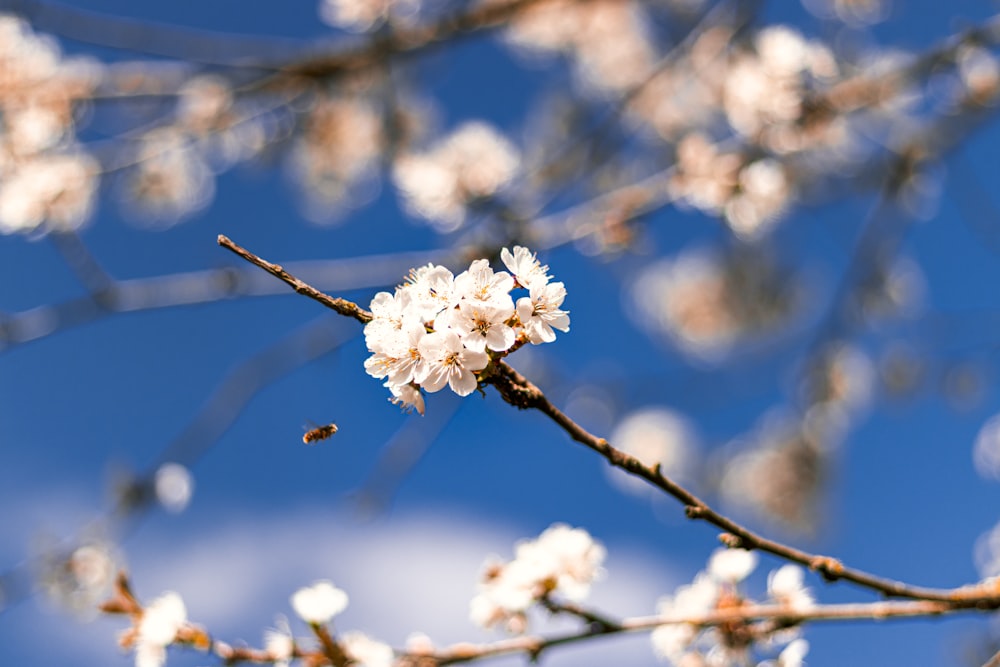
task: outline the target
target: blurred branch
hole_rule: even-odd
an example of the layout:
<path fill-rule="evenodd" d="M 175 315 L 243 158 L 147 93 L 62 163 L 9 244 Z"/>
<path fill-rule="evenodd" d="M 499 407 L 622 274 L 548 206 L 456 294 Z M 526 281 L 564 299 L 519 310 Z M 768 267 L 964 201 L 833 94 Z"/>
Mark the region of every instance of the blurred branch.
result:
<path fill-rule="evenodd" d="M 0 9 L 14 12 L 23 16 L 38 28 L 77 42 L 137 53 L 168 57 L 205 65 L 262 70 L 273 70 L 267 63 L 289 57 L 290 52 L 302 53 L 303 45 L 302 40 L 259 35 L 253 36 L 160 23 L 86 10 L 55 2 L 32 0 L 2 0 Z"/>
<path fill-rule="evenodd" d="M 242 297 L 270 296 L 285 293 L 284 289 L 255 269 L 221 268 L 145 278 L 119 280 L 110 278 L 110 283 L 88 296 L 0 316 L 0 351 L 49 336 L 79 326 L 100 320 L 111 315 L 213 302 Z M 405 253 L 348 257 L 339 259 L 289 262 L 287 266 L 314 284 L 340 291 L 390 286 L 410 267 L 432 261 L 443 261 L 450 255 L 442 251 L 416 251 Z M 78 259 L 71 262 L 79 262 L 74 271 L 88 273 L 91 260 Z M 64 254 L 80 247 L 75 245 L 62 247 Z"/>

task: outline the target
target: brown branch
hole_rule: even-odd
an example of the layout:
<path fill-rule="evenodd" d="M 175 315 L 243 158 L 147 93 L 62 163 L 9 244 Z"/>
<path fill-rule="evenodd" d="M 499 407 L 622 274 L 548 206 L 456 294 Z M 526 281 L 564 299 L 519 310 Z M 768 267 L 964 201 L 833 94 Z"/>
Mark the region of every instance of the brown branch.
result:
<path fill-rule="evenodd" d="M 659 465 L 647 466 L 638 459 L 614 447 L 605 439 L 591 434 L 552 404 L 540 389 L 502 360 L 498 360 L 483 381 L 495 386 L 505 401 L 521 409 L 536 409 L 550 418 L 575 440 L 601 455 L 612 465 L 643 479 L 683 503 L 688 518 L 705 521 L 725 531 L 722 539 L 728 546 L 763 551 L 817 571 L 828 581 L 845 580 L 879 592 L 889 597 L 942 602 L 963 607 L 979 607 L 991 609 L 1000 607 L 1000 591 L 987 587 L 967 587 L 955 589 L 937 589 L 918 587 L 878 577 L 864 571 L 847 567 L 835 558 L 810 553 L 761 536 L 714 509 L 685 488 L 662 474 Z"/>
<path fill-rule="evenodd" d="M 501 26 L 522 11 L 539 0 L 504 0 L 498 1 L 477 3 L 440 18 L 428 25 L 419 25 L 398 29 L 384 36 L 371 40 L 360 47 L 336 53 L 324 53 L 302 59 L 298 62 L 275 66 L 282 68 L 280 72 L 261 81 L 260 88 L 268 88 L 301 78 L 312 79 L 323 79 L 365 69 L 379 64 L 385 58 L 392 55 L 417 52 L 434 45 L 466 35 Z"/>
<path fill-rule="evenodd" d="M 458 664 L 490 657 L 522 653 L 533 657 L 556 645 L 575 643 L 609 635 L 644 631 L 667 625 L 685 624 L 703 628 L 713 627 L 731 623 L 749 623 L 753 621 L 777 620 L 787 627 L 809 622 L 902 619 L 936 616 L 970 610 L 950 603 L 925 600 L 823 605 L 797 611 L 782 605 L 751 605 L 717 610 L 695 615 L 680 613 L 625 619 L 617 628 L 609 629 L 590 627 L 585 630 L 550 636 L 526 635 L 482 645 L 458 644 L 435 653 L 431 660 L 434 665 Z M 997 667 L 991 663 L 983 667 Z"/>
<path fill-rule="evenodd" d="M 228 249 L 249 262 L 259 267 L 288 284 L 298 293 L 313 299 L 340 314 L 357 320 L 365 325 L 372 320 L 372 314 L 354 303 L 345 299 L 330 296 L 314 288 L 288 273 L 279 265 L 268 262 L 256 255 L 236 244 L 224 235 L 218 235 L 218 244 Z"/>

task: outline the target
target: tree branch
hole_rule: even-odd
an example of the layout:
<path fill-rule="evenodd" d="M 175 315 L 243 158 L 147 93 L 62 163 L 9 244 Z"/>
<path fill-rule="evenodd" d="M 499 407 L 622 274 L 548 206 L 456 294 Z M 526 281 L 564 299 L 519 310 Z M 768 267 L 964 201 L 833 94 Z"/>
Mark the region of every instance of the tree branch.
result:
<path fill-rule="evenodd" d="M 249 262 L 263 269 L 292 287 L 296 292 L 313 299 L 340 314 L 357 320 L 365 325 L 372 320 L 372 314 L 354 303 L 344 299 L 327 295 L 296 278 L 287 272 L 279 265 L 268 262 L 256 255 L 236 244 L 224 235 L 218 235 L 218 244 L 228 249 Z"/>

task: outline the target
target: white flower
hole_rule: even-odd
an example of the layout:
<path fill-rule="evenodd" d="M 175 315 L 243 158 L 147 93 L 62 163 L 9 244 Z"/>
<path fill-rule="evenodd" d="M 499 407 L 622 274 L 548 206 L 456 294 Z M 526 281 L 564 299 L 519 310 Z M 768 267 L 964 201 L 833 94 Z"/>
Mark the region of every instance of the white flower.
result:
<path fill-rule="evenodd" d="M 778 667 L 802 667 L 805 655 L 808 653 L 809 647 L 808 641 L 802 638 L 798 638 L 789 643 L 780 653 L 777 661 Z"/>
<path fill-rule="evenodd" d="M 656 610 L 662 615 L 695 616 L 713 610 L 718 602 L 720 590 L 718 585 L 707 573 L 700 572 L 691 584 L 680 586 L 672 597 L 668 596 L 661 599 Z M 698 628 L 689 624 L 670 624 L 657 627 L 651 635 L 651 641 L 657 654 L 678 664 L 688 652 L 690 646 L 699 634 Z"/>
<path fill-rule="evenodd" d="M 710 558 L 708 566 L 708 571 L 711 576 L 718 581 L 733 584 L 737 583 L 745 579 L 756 567 L 758 559 L 757 553 L 743 549 L 736 549 L 720 548 L 715 551 Z"/>
<path fill-rule="evenodd" d="M 619 449 L 633 456 L 648 465 L 660 464 L 662 473 L 673 479 L 683 481 L 690 478 L 694 469 L 696 454 L 696 437 L 691 426 L 685 418 L 678 413 L 663 407 L 646 407 L 627 414 L 615 427 L 609 439 Z M 619 469 L 608 466 L 606 471 L 612 482 L 629 492 L 645 495 L 653 490 L 647 483 Z"/>
<path fill-rule="evenodd" d="M 420 415 L 424 415 L 425 411 L 425 404 L 424 399 L 418 388 L 411 384 L 401 385 L 395 385 L 387 381 L 384 385 L 389 388 L 394 397 L 389 400 L 394 404 L 399 405 L 405 410 L 411 410 L 415 409 Z"/>
<path fill-rule="evenodd" d="M 308 623 L 316 625 L 325 624 L 347 607 L 348 597 L 345 592 L 333 586 L 331 582 L 325 580 L 316 582 L 312 586 L 299 589 L 291 597 L 291 604 L 297 615 Z"/>
<path fill-rule="evenodd" d="M 407 330 L 415 325 L 420 327 L 421 321 L 418 308 L 413 305 L 414 294 L 407 290 L 399 290 L 394 294 L 380 292 L 373 298 L 370 308 L 374 318 L 364 326 L 364 333 L 367 347 L 370 351 L 391 356 L 399 356 L 407 347 Z"/>
<path fill-rule="evenodd" d="M 189 470 L 183 465 L 176 463 L 165 463 L 158 468 L 155 474 L 154 486 L 157 499 L 164 508 L 171 512 L 178 513 L 186 508 L 193 494 L 194 480 Z"/>
<path fill-rule="evenodd" d="M 411 271 L 402 289 L 406 293 L 412 298 L 412 304 L 408 307 L 409 311 L 418 315 L 423 322 L 431 322 L 442 310 L 454 306 L 454 276 L 446 267 L 429 264 Z"/>
<path fill-rule="evenodd" d="M 357 667 L 391 667 L 394 656 L 392 648 L 385 644 L 372 639 L 357 630 L 342 634 L 341 642 L 345 651 L 353 660 L 351 664 Z"/>
<path fill-rule="evenodd" d="M 513 303 L 509 293 L 514 285 L 514 280 L 507 272 L 494 273 L 487 259 L 480 259 L 472 262 L 468 270 L 458 275 L 455 279 L 455 294 L 463 299 L 495 304 L 501 308 L 510 307 L 513 311 Z"/>
<path fill-rule="evenodd" d="M 568 312 L 560 309 L 566 295 L 566 291 L 563 282 L 542 285 L 536 284 L 529 289 L 530 296 L 519 299 L 516 308 L 518 317 L 531 343 L 536 344 L 555 341 L 556 336 L 553 328 L 566 332 L 569 328 L 570 322 Z"/>
<path fill-rule="evenodd" d="M 437 392 L 447 384 L 460 396 L 467 396 L 478 387 L 477 373 L 490 365 L 491 352 L 506 352 L 526 340 L 537 343 L 555 340 L 554 328 L 568 331 L 569 315 L 560 308 L 566 293 L 563 283 L 548 284 L 547 271 L 527 249 L 517 246 L 513 253 L 503 248 L 504 261 L 521 274 L 519 282 L 506 272 L 494 272 L 487 259 L 478 259 L 456 277 L 446 267 L 430 264 L 412 270 L 404 283 L 394 293 L 378 292 L 371 302 L 372 319 L 364 328 L 367 347 L 372 354 L 364 363 L 367 374 L 382 380 L 393 395 L 392 402 L 424 413 L 424 401 L 420 391 Z M 515 305 L 511 293 L 514 288 L 528 286 L 529 295 Z"/>
<path fill-rule="evenodd" d="M 606 554 L 604 547 L 593 539 L 585 530 L 561 524 L 554 524 L 540 535 L 535 541 L 518 545 L 516 552 L 517 560 L 536 560 L 540 569 L 547 570 L 546 575 L 555 591 L 574 601 L 581 601 L 587 596 L 591 582 L 603 575 L 602 564 Z"/>
<path fill-rule="evenodd" d="M 165 648 L 173 642 L 178 632 L 187 621 L 186 608 L 180 595 L 174 592 L 167 592 L 148 605 L 145 609 L 138 627 L 138 635 L 136 649 L 136 667 L 158 667 L 164 664 L 166 656 Z"/>
<path fill-rule="evenodd" d="M 489 301 L 461 301 L 458 309 L 452 311 L 448 319 L 448 326 L 458 334 L 467 349 L 477 352 L 484 352 L 486 348 L 496 351 L 507 351 L 516 341 L 516 333 L 506 322 L 514 313 L 514 307 L 511 301 L 508 306 Z"/>
<path fill-rule="evenodd" d="M 71 155 L 47 155 L 34 157 L 19 165 L 17 171 L 6 175 L 0 187 L 0 233 L 29 232 L 44 224 L 54 229 L 71 230 L 79 228 L 90 215 L 94 203 L 99 167 L 96 161 L 86 154 Z"/>
<path fill-rule="evenodd" d="M 419 343 L 427 334 L 424 326 L 416 322 L 408 322 L 403 329 L 385 338 L 377 351 L 365 361 L 364 366 L 368 374 L 379 379 L 387 377 L 390 384 L 397 385 L 406 385 L 419 375 L 424 364 L 424 360 L 419 350 Z"/>
<path fill-rule="evenodd" d="M 768 576 L 768 595 L 777 603 L 787 606 L 796 611 L 804 611 L 814 606 L 814 600 L 810 591 L 805 587 L 803 581 L 804 577 L 803 568 L 793 564 L 787 564 L 772 572 Z"/>
<path fill-rule="evenodd" d="M 539 284 L 544 285 L 551 279 L 547 274 L 548 266 L 540 264 L 536 255 L 526 248 L 521 246 L 515 246 L 512 252 L 506 248 L 501 249 L 501 260 L 515 278 L 520 286 L 530 289 L 534 285 Z"/>
<path fill-rule="evenodd" d="M 476 389 L 478 382 L 474 373 L 485 368 L 489 362 L 488 354 L 471 350 L 464 347 L 458 335 L 452 331 L 437 331 L 426 336 L 419 342 L 419 349 L 427 364 L 421 368 L 421 374 L 413 379 L 429 392 L 440 391 L 447 383 L 459 396 L 466 396 Z"/>
<path fill-rule="evenodd" d="M 453 231 L 464 223 L 469 202 L 478 198 L 492 196 L 513 179 L 519 169 L 520 155 L 516 148 L 495 129 L 483 123 L 474 122 L 463 125 L 452 134 L 424 153 L 403 154 L 395 160 L 393 177 L 409 211 L 427 219 L 441 231 Z"/>
<path fill-rule="evenodd" d="M 279 628 L 266 630 L 264 634 L 264 648 L 275 667 L 288 667 L 294 654 L 295 642 L 287 623 L 282 617 L 278 623 Z"/>
<path fill-rule="evenodd" d="M 329 25 L 359 32 L 369 31 L 384 22 L 394 10 L 398 10 L 405 14 L 414 14 L 419 8 L 421 0 L 322 0 L 318 9 L 321 20 Z"/>
<path fill-rule="evenodd" d="M 474 622 L 486 628 L 505 621 L 508 630 L 518 632 L 525 630 L 525 612 L 532 603 L 551 593 L 558 593 L 573 601 L 580 601 L 588 595 L 591 582 L 603 574 L 604 547 L 598 543 L 583 529 L 574 529 L 562 524 L 554 524 L 536 539 L 519 542 L 515 549 L 515 559 L 509 563 L 487 562 L 479 593 L 472 601 L 469 614 Z"/>

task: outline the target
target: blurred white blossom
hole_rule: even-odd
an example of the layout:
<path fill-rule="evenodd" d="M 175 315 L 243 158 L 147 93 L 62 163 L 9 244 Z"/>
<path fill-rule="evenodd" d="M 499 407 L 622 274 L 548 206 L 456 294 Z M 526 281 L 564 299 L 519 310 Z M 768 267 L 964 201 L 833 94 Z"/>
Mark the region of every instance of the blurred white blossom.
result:
<path fill-rule="evenodd" d="M 80 227 L 89 218 L 94 202 L 99 168 L 96 162 L 85 153 L 73 154 L 46 154 L 37 156 L 9 168 L 9 172 L 0 184 L 0 233 L 30 232 L 40 228 L 71 231 Z"/>
<path fill-rule="evenodd" d="M 768 578 L 768 594 L 773 601 L 798 612 L 806 611 L 814 605 L 814 599 L 811 593 L 804 585 L 804 572 L 801 567 L 793 564 L 787 564 L 769 573 Z"/>
<path fill-rule="evenodd" d="M 635 457 L 647 466 L 659 465 L 663 474 L 682 483 L 692 478 L 696 461 L 696 437 L 692 425 L 679 413 L 662 407 L 649 407 L 630 412 L 616 425 L 609 438 L 610 442 L 618 449 Z M 618 469 L 609 467 L 607 473 L 612 482 L 629 492 L 643 494 L 653 492 L 648 483 Z"/>
<path fill-rule="evenodd" d="M 744 580 L 756 567 L 758 560 L 758 556 L 756 552 L 735 548 L 719 548 L 714 551 L 709 560 L 708 567 L 709 573 L 716 581 L 734 584 Z"/>
<path fill-rule="evenodd" d="M 974 444 L 973 459 L 976 471 L 984 478 L 1000 480 L 1000 415 L 993 415 L 980 429 Z"/>
<path fill-rule="evenodd" d="M 171 512 L 178 513 L 184 510 L 189 503 L 193 493 L 194 481 L 190 472 L 185 466 L 175 463 L 165 463 L 157 469 L 154 479 L 154 485 L 157 499 L 164 508 Z"/>
<path fill-rule="evenodd" d="M 167 592 L 149 604 L 144 610 L 139 624 L 135 648 L 136 660 L 136 667 L 160 667 L 166 662 L 166 647 L 173 643 L 179 630 L 188 622 L 186 608 L 180 595 L 174 592 Z"/>
<path fill-rule="evenodd" d="M 300 618 L 308 623 L 318 625 L 329 623 L 332 618 L 340 613 L 347 607 L 348 597 L 345 592 L 333 586 L 330 581 L 319 581 L 308 587 L 301 588 L 292 595 L 291 602 L 293 609 Z"/>
<path fill-rule="evenodd" d="M 393 176 L 409 212 L 428 220 L 440 231 L 452 231 L 464 223 L 469 203 L 479 198 L 494 195 L 513 179 L 519 170 L 520 156 L 515 146 L 491 126 L 480 122 L 471 122 L 463 125 L 426 152 L 404 154 L 398 157 L 393 167 Z"/>
<path fill-rule="evenodd" d="M 350 631 L 343 634 L 340 640 L 346 653 L 351 657 L 352 664 L 358 667 L 392 667 L 394 656 L 394 652 L 390 646 L 372 639 L 363 633 L 356 631 Z"/>
<path fill-rule="evenodd" d="M 550 594 L 561 596 L 573 602 L 580 602 L 588 595 L 591 583 L 603 575 L 602 564 L 606 553 L 604 547 L 593 539 L 585 530 L 555 523 L 536 539 L 519 542 L 515 548 L 515 558 L 512 562 L 488 561 L 478 595 L 471 601 L 470 614 L 474 623 L 488 628 L 502 623 L 509 632 L 523 632 L 526 628 L 526 611 L 531 604 Z"/>
<path fill-rule="evenodd" d="M 135 158 L 135 165 L 127 172 L 123 203 L 132 216 L 147 223 L 172 224 L 201 210 L 209 204 L 215 192 L 215 178 L 196 142 L 188 135 L 175 128 L 167 127 L 146 132 L 139 143 Z"/>
<path fill-rule="evenodd" d="M 318 11 L 321 19 L 329 25 L 359 32 L 365 32 L 377 27 L 389 18 L 390 14 L 402 16 L 408 16 L 416 13 L 420 8 L 421 0 L 321 0 Z"/>
<path fill-rule="evenodd" d="M 289 155 L 289 167 L 305 193 L 304 212 L 314 222 L 325 221 L 344 209 L 367 203 L 377 192 L 379 162 L 384 146 L 383 120 L 374 104 L 359 96 L 332 96 L 315 99 L 305 116 L 302 133 L 296 137 Z"/>
<path fill-rule="evenodd" d="M 278 627 L 264 632 L 264 649 L 276 667 L 288 667 L 293 657 L 295 649 L 295 640 L 285 619 L 281 618 L 278 623 Z"/>

